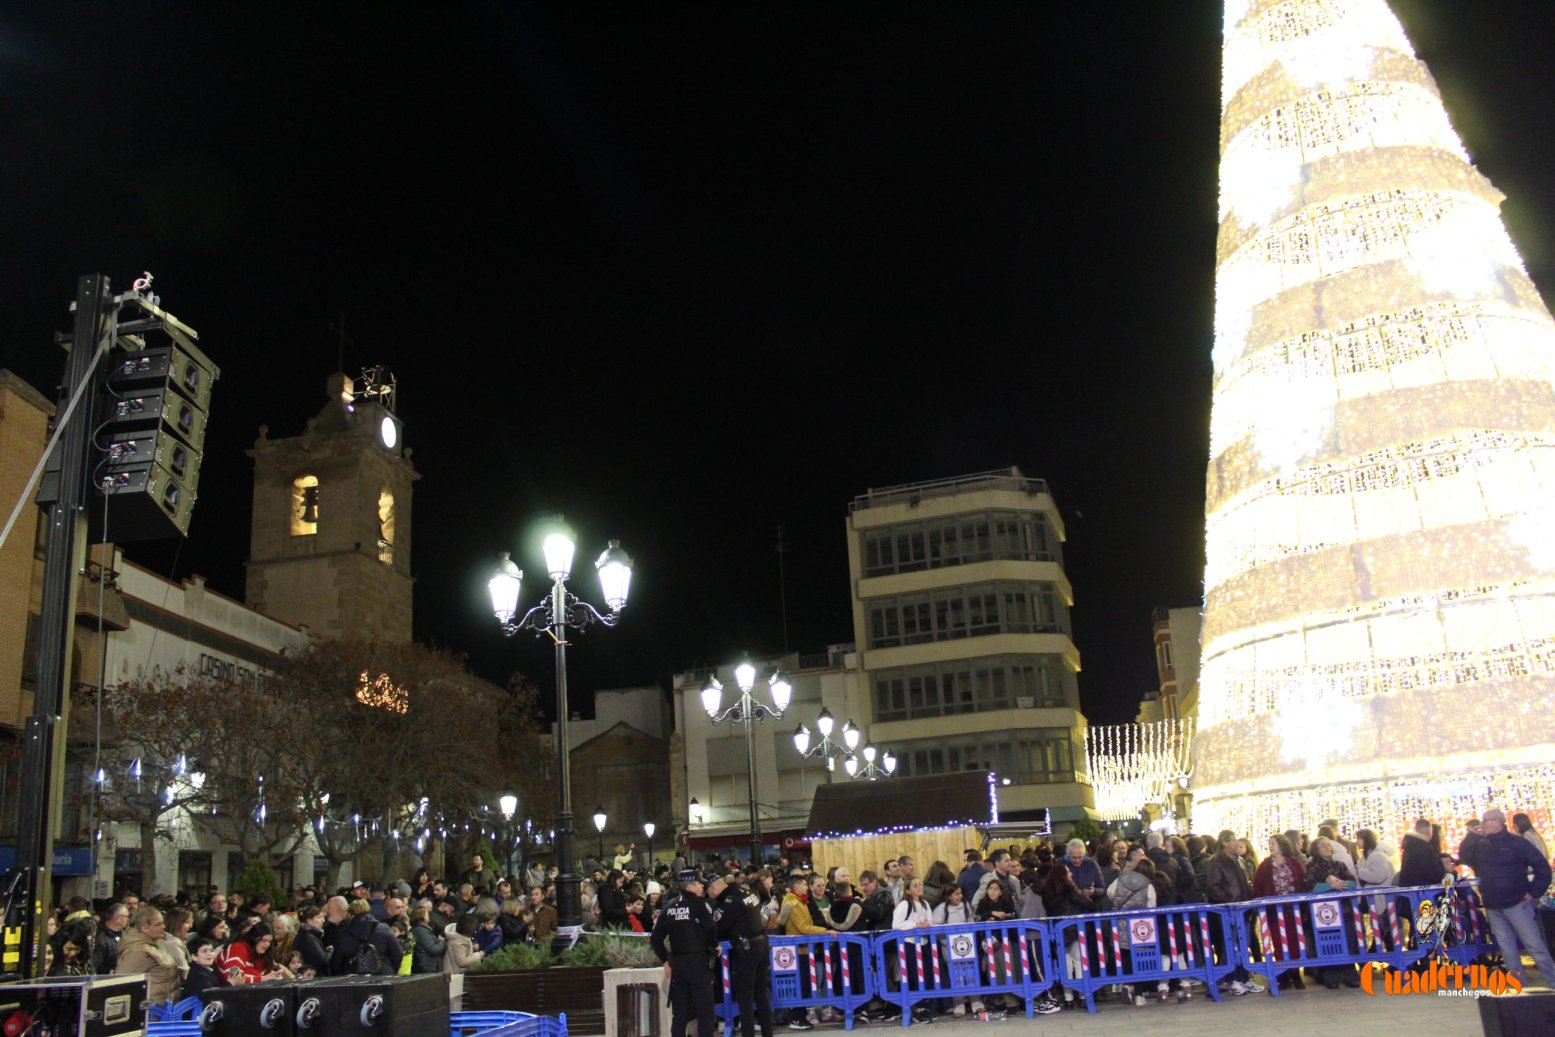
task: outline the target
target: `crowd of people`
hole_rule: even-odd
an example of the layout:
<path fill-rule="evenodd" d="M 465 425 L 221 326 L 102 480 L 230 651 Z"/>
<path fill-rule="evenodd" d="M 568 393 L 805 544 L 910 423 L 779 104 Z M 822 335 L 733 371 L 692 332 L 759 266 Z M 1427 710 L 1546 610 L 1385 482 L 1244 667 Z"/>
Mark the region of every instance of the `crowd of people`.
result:
<path fill-rule="evenodd" d="M 714 858 L 697 869 L 681 858 L 638 871 L 630 851 L 582 864 L 582 920 L 586 927 L 651 934 L 668 961 L 678 925 L 707 923 L 706 940 L 735 942 L 735 958 L 765 959 L 767 933 L 824 939 L 835 934 L 917 930 L 961 923 L 1043 918 L 1196 903 L 1231 904 L 1267 896 L 1382 885 L 1433 886 L 1468 865 L 1476 872 L 1497 943 L 1531 954 L 1547 982 L 1555 973 L 1531 906 L 1550 886 L 1549 853 L 1526 815 L 1517 814 L 1509 830 L 1500 811 L 1472 821 L 1455 857 L 1442 846 L 1441 828 L 1422 818 L 1402 840 L 1397 857 L 1374 830 L 1343 833 L 1335 820 L 1310 833 L 1289 831 L 1268 836 L 1261 848 L 1228 830 L 1214 837 L 1147 834 L 1138 841 L 1117 837 L 967 851 L 956 869 L 937 859 L 920 874 L 918 861 L 904 854 L 854 876 L 847 869 L 780 860 L 770 866 Z M 477 853 L 457 879 L 435 879 L 422 867 L 408 880 L 336 891 L 297 887 L 282 905 L 265 896 L 208 889 L 198 903 L 190 891 L 143 900 L 130 892 L 94 911 L 77 897 L 49 917 L 48 975 L 146 973 L 153 1002 L 176 1000 L 216 986 L 341 974 L 457 973 L 514 942 L 547 945 L 557 928 L 556 868 L 533 864 L 520 875 L 494 875 Z M 757 1020 L 770 1035 L 770 975 L 758 973 L 740 994 L 746 1037 Z M 1007 997 L 921 1002 L 915 1016 L 984 1014 Z M 1193 986 L 1186 981 L 1123 987 L 1126 1001 L 1190 1000 Z M 792 1010 L 784 1022 L 795 1031 L 840 1019 L 835 1009 Z M 1055 983 L 1032 1007 L 1043 1015 L 1076 1006 L 1072 992 Z M 1354 967 L 1323 969 L 1314 977 L 1330 988 L 1359 985 Z M 1226 985 L 1233 997 L 1264 990 L 1239 966 Z M 859 1010 L 865 1019 L 899 1017 L 899 1009 L 880 1000 Z M 1304 986 L 1301 968 L 1281 972 L 1280 985 Z M 1521 955 L 1513 954 L 1506 964 L 1521 977 Z"/>
<path fill-rule="evenodd" d="M 1373 829 L 1343 832 L 1337 820 L 1326 821 L 1313 833 L 1289 831 L 1269 836 L 1260 847 L 1228 830 L 1215 837 L 1148 834 L 1136 841 L 1106 834 L 1091 845 L 1079 840 L 967 852 L 957 871 L 937 860 L 922 871 L 911 856 L 896 857 L 856 876 L 840 866 L 819 870 L 781 860 L 776 869 L 723 861 L 681 872 L 678 891 L 653 896 L 644 923 L 687 896 L 707 903 L 718 941 L 754 940 L 755 983 L 741 981 L 739 949 L 733 953 L 734 990 L 748 1037 L 757 1023 L 770 1035 L 772 1023 L 761 933 L 811 937 L 818 942 L 839 933 L 918 930 L 961 923 L 1047 918 L 1198 903 L 1235 904 L 1261 897 L 1382 886 L 1440 886 L 1447 875 L 1475 874 L 1497 943 L 1505 949 L 1507 969 L 1523 979 L 1522 952 L 1533 957 L 1547 983 L 1555 976 L 1532 906 L 1551 886 L 1549 854 L 1526 814 L 1517 814 L 1510 831 L 1500 810 L 1472 820 L 1455 856 L 1444 847 L 1440 826 L 1421 818 L 1403 839 L 1397 855 Z M 957 1017 L 1025 1006 L 1016 997 L 926 999 L 913 1010 L 921 1022 L 947 1011 Z M 1133 1005 L 1193 998 L 1192 980 L 1119 984 L 1118 997 Z M 683 963 L 692 976 L 676 1007 L 688 1013 L 700 1007 L 702 978 L 695 949 Z M 1074 993 L 1055 981 L 1032 1007 L 1041 1015 L 1079 1005 Z M 1359 971 L 1351 966 L 1312 970 L 1311 979 L 1330 989 L 1360 986 Z M 838 1009 L 792 1009 L 784 1023 L 795 1031 L 839 1020 Z M 1239 965 L 1226 982 L 1227 993 L 1239 997 L 1266 989 Z M 880 1000 L 857 1010 L 860 1021 L 901 1017 L 899 1008 Z M 681 967 L 681 958 L 670 956 L 685 917 L 669 920 L 662 956 Z M 1302 967 L 1281 970 L 1276 981 L 1283 987 L 1305 987 Z M 760 913 L 761 922 L 740 929 L 746 904 Z M 1212 932 L 1216 956 L 1225 960 L 1224 933 Z M 1069 968 L 1080 967 L 1071 945 Z"/>
<path fill-rule="evenodd" d="M 371 974 L 460 973 L 507 943 L 548 944 L 557 927 L 555 869 L 534 865 L 521 876 L 496 877 L 477 853 L 457 880 L 434 880 L 424 867 L 410 879 L 384 885 L 355 884 L 332 894 L 313 886 L 295 888 L 283 905 L 269 895 L 211 889 L 160 895 L 145 900 L 130 892 L 96 908 L 78 896 L 47 916 L 46 975 L 146 974 L 151 1002 L 175 1001 L 213 987 L 332 975 Z"/>

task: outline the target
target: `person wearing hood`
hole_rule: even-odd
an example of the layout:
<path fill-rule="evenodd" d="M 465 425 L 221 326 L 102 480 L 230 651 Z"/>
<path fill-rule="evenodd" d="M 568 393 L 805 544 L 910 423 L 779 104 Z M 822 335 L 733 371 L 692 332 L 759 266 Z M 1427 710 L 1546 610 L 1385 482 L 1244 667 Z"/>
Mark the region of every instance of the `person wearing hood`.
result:
<path fill-rule="evenodd" d="M 1403 887 L 1424 885 L 1439 886 L 1445 870 L 1440 859 L 1441 849 L 1439 838 L 1428 820 L 1421 818 L 1416 821 L 1411 832 L 1405 834 L 1400 844 L 1400 859 L 1396 884 Z"/>
<path fill-rule="evenodd" d="M 115 970 L 116 975 L 145 974 L 148 982 L 148 1001 L 154 1005 L 178 1000 L 180 980 L 179 970 L 173 958 L 159 945 L 166 932 L 165 922 L 161 910 L 149 905 L 145 905 L 138 908 L 120 942 Z"/>
<path fill-rule="evenodd" d="M 372 917 L 370 904 L 366 900 L 356 899 L 349 904 L 349 919 L 338 928 L 334 936 L 330 965 L 330 975 L 349 975 L 358 972 L 353 966 L 353 959 L 358 959 L 363 945 L 369 945 L 376 954 L 379 966 L 376 974 L 397 975 L 403 954 L 402 946 L 387 925 Z"/>
<path fill-rule="evenodd" d="M 442 971 L 451 975 L 464 973 L 474 964 L 483 959 L 484 955 L 475 945 L 474 938 L 479 925 L 474 915 L 460 915 L 459 919 L 446 927 L 444 936 L 446 947 L 442 962 Z"/>

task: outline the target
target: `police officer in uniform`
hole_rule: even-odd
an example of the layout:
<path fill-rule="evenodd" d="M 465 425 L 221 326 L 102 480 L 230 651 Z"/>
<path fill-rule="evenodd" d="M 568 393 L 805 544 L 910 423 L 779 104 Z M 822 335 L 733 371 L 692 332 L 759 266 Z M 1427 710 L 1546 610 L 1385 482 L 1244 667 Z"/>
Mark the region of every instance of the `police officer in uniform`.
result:
<path fill-rule="evenodd" d="M 714 881 L 711 891 L 719 943 L 728 942 L 731 948 L 730 961 L 732 993 L 738 1003 L 743 1037 L 754 1037 L 755 1025 L 759 1021 L 763 1037 L 773 1037 L 771 965 L 770 950 L 765 930 L 761 898 L 745 888 L 743 875 L 736 872 Z"/>
<path fill-rule="evenodd" d="M 651 935 L 651 945 L 670 978 L 670 999 L 672 1011 L 672 1037 L 685 1037 L 687 1026 L 694 1009 L 699 1037 L 712 1037 L 716 1032 L 713 985 L 714 974 L 709 957 L 717 954 L 718 938 L 713 912 L 703 897 L 705 888 L 702 877 L 692 868 L 678 873 L 679 894 L 663 907 Z"/>

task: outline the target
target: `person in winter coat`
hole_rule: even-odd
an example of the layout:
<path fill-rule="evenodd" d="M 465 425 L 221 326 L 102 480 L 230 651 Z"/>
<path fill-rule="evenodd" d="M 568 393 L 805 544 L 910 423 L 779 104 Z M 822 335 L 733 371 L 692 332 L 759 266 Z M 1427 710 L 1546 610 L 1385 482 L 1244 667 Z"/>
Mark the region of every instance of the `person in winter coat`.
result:
<path fill-rule="evenodd" d="M 370 945 L 377 956 L 380 976 L 397 974 L 403 953 L 401 946 L 386 924 L 376 920 L 367 901 L 358 899 L 350 902 L 348 920 L 338 928 L 335 934 L 330 963 L 330 975 L 347 975 L 356 972 L 352 962 L 368 955 L 358 953 L 364 944 Z"/>
<path fill-rule="evenodd" d="M 1240 842 L 1230 830 L 1220 833 L 1220 849 L 1206 866 L 1206 890 L 1209 903 L 1220 904 L 1240 903 L 1252 898 L 1251 882 L 1240 861 Z M 1245 967 L 1239 963 L 1231 975 L 1228 989 L 1235 997 L 1263 991 L 1263 987 L 1253 982 Z M 1212 941 L 1221 960 L 1225 960 L 1224 935 L 1219 917 L 1210 917 Z"/>
<path fill-rule="evenodd" d="M 1519 812 L 1513 815 L 1513 827 L 1517 833 L 1534 845 L 1540 856 L 1548 862 L 1551 858 L 1548 849 L 1542 837 L 1534 827 L 1528 814 Z"/>
<path fill-rule="evenodd" d="M 504 938 L 502 930 L 497 925 L 498 914 L 494 911 L 483 910 L 476 913 L 477 927 L 474 938 L 477 949 L 484 955 L 489 955 L 502 948 Z"/>
<path fill-rule="evenodd" d="M 1061 860 L 1062 865 L 1070 871 L 1077 889 L 1092 899 L 1098 909 L 1105 906 L 1100 903 L 1105 894 L 1105 889 L 1102 885 L 1100 869 L 1094 860 L 1087 856 L 1084 842 L 1078 839 L 1071 839 L 1066 846 L 1067 853 Z"/>
<path fill-rule="evenodd" d="M 243 985 L 283 978 L 284 972 L 277 968 L 271 956 L 271 949 L 274 941 L 273 932 L 267 923 L 256 922 L 247 929 L 243 935 L 229 943 L 219 960 L 219 969 L 231 985 Z"/>
<path fill-rule="evenodd" d="M 1320 892 L 1328 889 L 1339 890 L 1354 888 L 1358 885 L 1353 872 L 1340 855 L 1342 849 L 1332 840 L 1326 837 L 1320 837 L 1311 844 L 1312 856 L 1306 866 L 1306 883 L 1309 891 Z M 1342 982 L 1345 986 L 1358 987 L 1361 981 L 1353 965 L 1321 968 L 1317 970 L 1320 979 L 1328 989 L 1337 989 Z"/>
<path fill-rule="evenodd" d="M 91 957 L 92 971 L 98 975 L 114 974 L 119 943 L 130 918 L 129 908 L 124 903 L 114 903 L 103 913 L 93 941 Z"/>
<path fill-rule="evenodd" d="M 446 927 L 444 935 L 446 951 L 443 957 L 443 972 L 451 975 L 465 973 L 470 966 L 480 961 L 484 956 L 474 943 L 474 937 L 479 924 L 474 915 L 462 915 L 456 922 Z"/>
<path fill-rule="evenodd" d="M 154 1005 L 178 1000 L 180 977 L 175 961 L 159 944 L 166 932 L 165 922 L 161 910 L 149 905 L 139 907 L 120 941 L 115 974 L 123 975 L 145 973 L 148 981 L 148 1000 Z"/>
<path fill-rule="evenodd" d="M 1095 902 L 1076 886 L 1072 871 L 1066 866 L 1056 863 L 1043 880 L 1040 890 L 1047 917 L 1052 918 L 1091 913 L 1096 910 Z M 1071 978 L 1080 977 L 1079 936 L 1084 929 L 1080 927 L 1062 927 L 1068 971 Z M 1074 992 L 1066 987 L 1063 991 L 1065 1003 L 1074 1001 Z M 1047 997 L 1051 1000 L 1051 989 Z"/>
<path fill-rule="evenodd" d="M 1445 870 L 1440 859 L 1441 847 L 1433 825 L 1423 818 L 1416 821 L 1411 832 L 1405 834 L 1400 844 L 1400 857 L 1398 873 L 1394 883 L 1399 886 L 1440 885 Z"/>
<path fill-rule="evenodd" d="M 1253 880 L 1253 892 L 1256 897 L 1290 896 L 1307 891 L 1306 872 L 1289 839 L 1283 835 L 1270 836 L 1268 844 L 1269 856 L 1260 863 Z M 1299 968 L 1278 974 L 1277 981 L 1281 989 L 1291 988 L 1304 989 Z M 1293 932 L 1298 923 L 1294 909 L 1288 906 L 1278 909 L 1285 914 L 1285 924 Z M 1273 948 L 1275 960 L 1284 960 L 1286 955 L 1284 944 L 1276 939 Z"/>
<path fill-rule="evenodd" d="M 839 932 L 851 932 L 858 926 L 863 917 L 863 907 L 856 890 L 851 883 L 851 875 L 847 869 L 840 867 L 832 870 L 832 884 L 828 926 Z"/>
<path fill-rule="evenodd" d="M 932 910 L 923 898 L 923 881 L 912 876 L 903 880 L 902 896 L 893 913 L 892 929 L 903 932 L 912 932 L 929 929 L 932 925 Z M 922 1001 L 913 1007 L 912 1014 L 915 1021 L 928 1022 L 934 1017 L 930 1002 Z M 921 942 L 915 938 L 907 938 L 903 941 L 910 944 Z M 903 975 L 902 982 L 904 986 L 910 981 Z M 991 894 L 990 902 L 999 895 Z"/>
<path fill-rule="evenodd" d="M 523 918 L 525 906 L 523 898 L 515 895 L 504 901 L 497 919 L 498 925 L 503 934 L 503 947 L 526 942 L 528 935 L 527 927 Z"/>
<path fill-rule="evenodd" d="M 603 928 L 629 929 L 625 902 L 624 886 L 625 878 L 623 872 L 612 869 L 598 888 L 596 904 L 599 926 Z"/>
<path fill-rule="evenodd" d="M 447 940 L 435 931 L 431 921 L 431 912 L 426 906 L 416 906 L 409 914 L 413 944 L 411 974 L 433 974 L 442 972 L 447 946 Z"/>
<path fill-rule="evenodd" d="M 1521 981 L 1525 977 L 1518 946 L 1533 959 L 1547 983 L 1555 976 L 1555 965 L 1537 916 L 1537 903 L 1552 881 L 1551 863 L 1526 839 L 1507 831 L 1504 813 L 1497 808 L 1483 812 L 1480 832 L 1470 831 L 1459 846 L 1459 858 L 1474 869 L 1496 942 L 1502 949 L 1506 968 Z"/>
<path fill-rule="evenodd" d="M 314 904 L 300 908 L 297 915 L 298 929 L 292 945 L 292 951 L 301 957 L 301 977 L 306 978 L 329 975 L 330 953 L 322 941 L 324 917 L 322 909 Z"/>
<path fill-rule="evenodd" d="M 189 973 L 182 990 L 184 997 L 198 996 L 205 990 L 229 985 L 215 967 L 217 960 L 217 947 L 210 939 L 200 936 L 195 936 L 190 939 L 188 946 L 190 965 Z"/>
<path fill-rule="evenodd" d="M 1369 829 L 1362 829 L 1356 832 L 1356 842 L 1359 859 L 1356 863 L 1356 877 L 1362 886 L 1377 886 L 1389 884 L 1396 870 L 1395 865 L 1387 848 L 1381 844 L 1376 833 Z"/>
<path fill-rule="evenodd" d="M 789 891 L 783 900 L 777 917 L 779 927 L 784 935 L 821 936 L 835 937 L 835 933 L 813 919 L 810 908 L 810 880 L 802 874 L 794 874 L 789 877 Z M 790 1010 L 789 1024 L 792 1028 L 797 1024 L 805 1024 L 799 1028 L 808 1029 L 807 1009 L 801 1007 Z"/>

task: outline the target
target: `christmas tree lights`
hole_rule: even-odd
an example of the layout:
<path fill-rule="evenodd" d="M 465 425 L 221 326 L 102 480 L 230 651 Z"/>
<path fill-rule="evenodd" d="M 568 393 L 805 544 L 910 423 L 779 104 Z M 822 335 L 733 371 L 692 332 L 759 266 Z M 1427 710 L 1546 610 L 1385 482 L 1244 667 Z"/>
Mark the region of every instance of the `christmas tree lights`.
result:
<path fill-rule="evenodd" d="M 1555 326 L 1499 217 L 1500 193 L 1471 165 L 1432 80 L 1383 0 L 1233 0 L 1226 5 L 1211 443 L 1206 493 L 1206 574 L 1194 812 L 1196 830 L 1231 828 L 1255 838 L 1332 818 L 1397 836 L 1419 815 L 1449 827 L 1490 804 L 1548 817 L 1555 798 L 1555 727 L 1547 720 L 1555 678 Z"/>

